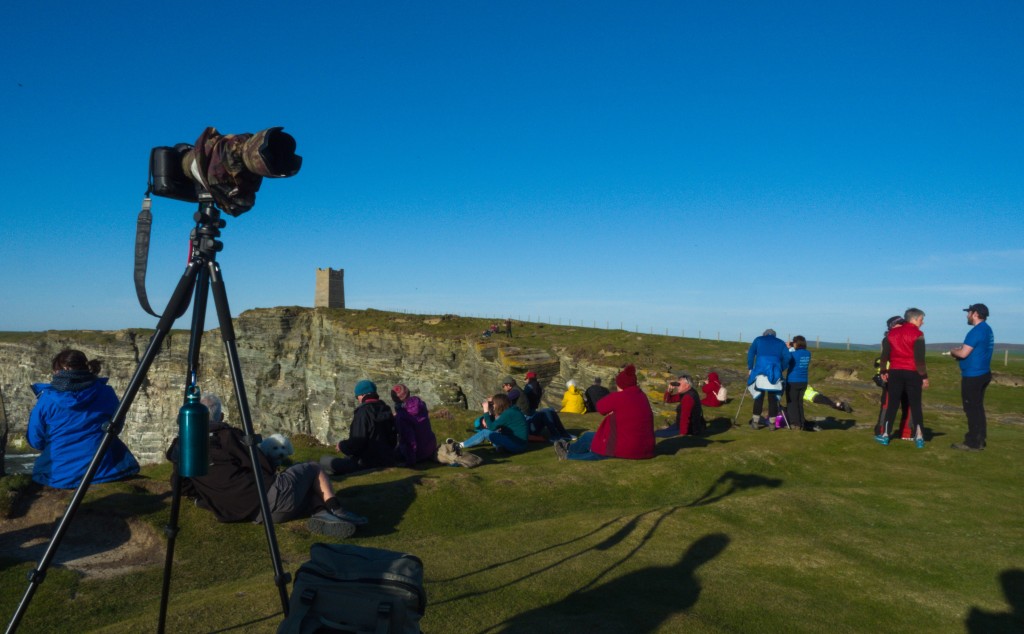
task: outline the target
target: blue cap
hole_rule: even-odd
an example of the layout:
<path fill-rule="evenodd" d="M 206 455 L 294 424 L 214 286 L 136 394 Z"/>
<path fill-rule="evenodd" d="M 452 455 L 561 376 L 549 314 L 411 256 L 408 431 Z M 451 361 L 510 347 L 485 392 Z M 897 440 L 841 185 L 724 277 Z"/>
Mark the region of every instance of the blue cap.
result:
<path fill-rule="evenodd" d="M 356 397 L 377 392 L 377 387 L 372 381 L 365 379 L 359 381 L 355 386 L 354 393 Z"/>

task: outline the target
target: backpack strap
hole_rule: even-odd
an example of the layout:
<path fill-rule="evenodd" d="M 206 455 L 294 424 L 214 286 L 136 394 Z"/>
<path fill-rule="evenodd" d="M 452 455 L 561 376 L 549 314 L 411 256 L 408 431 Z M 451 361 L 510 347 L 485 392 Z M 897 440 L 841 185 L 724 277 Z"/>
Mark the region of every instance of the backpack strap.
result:
<path fill-rule="evenodd" d="M 375 634 L 388 634 L 391 630 L 391 617 L 393 606 L 391 602 L 382 602 L 378 605 L 377 614 L 377 624 Z"/>

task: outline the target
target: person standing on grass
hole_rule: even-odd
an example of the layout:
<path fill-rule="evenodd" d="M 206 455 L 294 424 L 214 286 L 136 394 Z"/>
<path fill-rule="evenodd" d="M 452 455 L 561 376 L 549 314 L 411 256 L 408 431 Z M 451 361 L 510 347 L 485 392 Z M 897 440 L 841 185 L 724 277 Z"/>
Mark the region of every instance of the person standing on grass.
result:
<path fill-rule="evenodd" d="M 808 375 L 811 358 L 811 353 L 807 350 L 805 337 L 798 335 L 793 337 L 791 356 L 787 369 L 786 386 L 787 407 L 786 412 L 789 425 L 807 431 L 818 431 L 819 427 L 807 421 L 805 416 L 803 403 L 804 395 L 808 385 Z"/>
<path fill-rule="evenodd" d="M 991 380 L 990 364 L 994 349 L 994 334 L 987 322 L 989 311 L 986 305 L 978 303 L 964 309 L 967 313 L 967 323 L 973 327 L 968 333 L 963 344 L 949 351 L 952 356 L 958 359 L 962 377 L 961 384 L 961 393 L 964 411 L 967 418 L 968 430 L 962 443 L 952 445 L 952 449 L 965 450 L 980 450 L 986 447 L 987 423 L 984 407 L 984 394 Z"/>
<path fill-rule="evenodd" d="M 783 389 L 782 382 L 784 369 L 789 365 L 790 353 L 785 343 L 777 337 L 774 329 L 766 329 L 762 336 L 755 338 L 748 350 L 747 363 L 749 373 L 747 383 L 754 386 L 753 397 L 753 415 L 749 425 L 756 430 L 763 427 L 771 430 L 775 427 L 772 423 L 778 415 L 779 396 Z M 762 417 L 763 406 L 766 398 L 769 402 L 769 420 L 765 421 Z"/>
<path fill-rule="evenodd" d="M 887 384 L 887 394 L 888 404 L 881 433 L 875 436 L 875 440 L 884 446 L 889 444 L 891 427 L 897 410 L 904 396 L 910 409 L 916 448 L 924 448 L 922 401 L 922 390 L 930 387 L 925 362 L 925 341 L 923 333 L 920 329 L 923 324 L 925 315 L 924 311 L 916 308 L 908 308 L 904 315 L 904 324 L 889 331 L 882 343 L 882 351 L 880 367 L 882 371 L 881 377 Z"/>

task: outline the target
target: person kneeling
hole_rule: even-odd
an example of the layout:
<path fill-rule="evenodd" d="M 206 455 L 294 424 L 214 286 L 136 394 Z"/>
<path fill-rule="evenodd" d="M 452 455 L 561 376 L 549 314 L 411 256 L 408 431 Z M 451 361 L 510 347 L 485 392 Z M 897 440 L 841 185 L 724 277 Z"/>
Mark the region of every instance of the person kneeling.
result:
<path fill-rule="evenodd" d="M 507 394 L 501 393 L 493 396 L 488 400 L 489 410 L 483 417 L 483 423 L 486 427 L 458 445 L 462 448 L 467 448 L 479 445 L 486 441 L 490 443 L 497 449 L 513 453 L 521 453 L 527 448 L 528 440 L 528 429 L 526 420 L 522 412 L 517 407 L 513 407 Z"/>
<path fill-rule="evenodd" d="M 194 499 L 198 507 L 212 511 L 220 522 L 262 522 L 261 506 L 250 454 L 244 443 L 244 430 L 226 425 L 224 421 L 221 401 L 216 395 L 207 394 L 200 400 L 211 411 L 208 441 L 209 467 L 207 475 L 179 479 L 182 494 Z M 337 538 L 344 538 L 353 534 L 356 526 L 366 524 L 368 518 L 343 510 L 326 475 L 317 463 L 310 462 L 294 465 L 278 473 L 263 451 L 257 451 L 259 475 L 263 482 L 273 523 L 278 523 L 309 516 L 309 531 Z M 179 439 L 175 438 L 165 454 L 174 467 L 172 478 L 178 477 Z"/>

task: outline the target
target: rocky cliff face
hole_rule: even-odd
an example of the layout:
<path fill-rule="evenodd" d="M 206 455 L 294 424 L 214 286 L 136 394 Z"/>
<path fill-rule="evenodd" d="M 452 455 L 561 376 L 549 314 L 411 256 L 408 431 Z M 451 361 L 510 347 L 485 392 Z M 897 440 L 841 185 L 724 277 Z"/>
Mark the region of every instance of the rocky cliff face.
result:
<path fill-rule="evenodd" d="M 527 368 L 537 371 L 545 387 L 545 404 L 556 405 L 569 377 L 586 384 L 596 375 L 609 382 L 615 371 L 611 368 L 580 364 L 562 353 L 515 348 L 508 340 L 493 341 L 402 333 L 400 328 L 387 330 L 347 325 L 342 311 L 291 307 L 248 311 L 235 320 L 236 340 L 246 391 L 257 433 L 308 434 L 332 444 L 346 435 L 354 408 L 353 385 L 363 377 L 373 380 L 386 400 L 391 384 L 403 382 L 433 408 L 477 407 L 477 403 L 497 390 L 503 375 L 513 375 L 521 382 Z M 9 333 L 0 339 L 0 382 L 13 432 L 23 432 L 34 401 L 31 383 L 49 381 L 51 359 L 63 348 L 76 348 L 104 362 L 104 371 L 118 395 L 123 394 L 148 343 L 152 332 L 130 330 L 114 332 L 77 331 L 73 332 Z M 176 414 L 183 400 L 189 332 L 175 331 L 166 338 L 130 410 L 121 437 L 143 463 L 163 460 L 162 452 L 176 434 Z M 228 420 L 238 423 L 237 402 L 219 330 L 203 334 L 199 385 L 204 392 L 215 392 L 224 398 Z"/>

